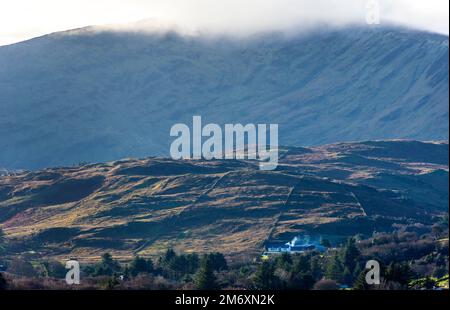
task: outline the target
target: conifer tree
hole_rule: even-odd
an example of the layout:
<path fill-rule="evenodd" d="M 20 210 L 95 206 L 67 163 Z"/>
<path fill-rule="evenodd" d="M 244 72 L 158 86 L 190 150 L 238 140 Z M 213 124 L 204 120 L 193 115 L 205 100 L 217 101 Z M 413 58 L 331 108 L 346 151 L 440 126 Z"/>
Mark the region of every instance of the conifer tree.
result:
<path fill-rule="evenodd" d="M 321 265 L 319 261 L 319 257 L 317 256 L 315 256 L 311 258 L 311 273 L 314 279 L 318 280 L 318 279 L 322 278 L 323 274 L 323 271 Z"/>
<path fill-rule="evenodd" d="M 195 285 L 197 289 L 202 290 L 212 290 L 217 289 L 219 288 L 214 271 L 213 265 L 211 259 L 207 256 L 205 256 L 201 263 L 200 267 L 196 275 L 195 280 Z"/>
<path fill-rule="evenodd" d="M 135 276 L 140 273 L 151 273 L 153 270 L 153 263 L 150 258 L 147 260 L 141 257 L 137 256 L 136 256 L 131 263 L 129 272 L 130 270 L 131 275 Z"/>
<path fill-rule="evenodd" d="M 305 273 L 311 272 L 311 261 L 310 256 L 306 255 L 300 255 L 298 258 L 298 259 L 294 265 L 293 272 L 298 273 L 304 274 Z"/>
<path fill-rule="evenodd" d="M 334 255 L 330 260 L 327 266 L 326 273 L 326 278 L 329 279 L 339 281 L 341 280 L 343 272 L 343 267 L 337 255 Z"/>
<path fill-rule="evenodd" d="M 389 281 L 396 282 L 403 286 L 406 286 L 414 275 L 414 274 L 410 266 L 406 263 L 397 263 L 391 262 L 387 268 L 386 267 L 385 277 L 385 281 Z"/>
<path fill-rule="evenodd" d="M 360 255 L 360 252 L 356 246 L 354 238 L 349 238 L 341 254 L 341 260 L 344 266 L 348 268 L 350 273 L 352 273 L 356 267 L 357 261 Z"/>
<path fill-rule="evenodd" d="M 365 271 L 361 271 L 355 281 L 353 288 L 357 290 L 369 290 L 370 288 L 371 287 L 367 284 L 366 277 L 366 273 Z"/>
<path fill-rule="evenodd" d="M 254 281 L 254 283 L 257 289 L 269 290 L 270 289 L 275 289 L 278 287 L 279 283 L 278 279 L 275 274 L 275 267 L 270 262 L 264 261 L 266 262 L 263 262 L 259 269 L 256 273 Z"/>

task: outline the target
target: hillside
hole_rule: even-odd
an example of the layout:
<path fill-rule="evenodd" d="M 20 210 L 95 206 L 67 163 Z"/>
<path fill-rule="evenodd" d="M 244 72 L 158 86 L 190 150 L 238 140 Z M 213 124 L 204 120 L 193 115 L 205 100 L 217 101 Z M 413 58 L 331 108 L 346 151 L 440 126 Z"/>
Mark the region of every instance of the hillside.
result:
<path fill-rule="evenodd" d="M 104 162 L 126 157 L 167 156 L 170 142 L 169 131 L 172 125 L 179 122 L 190 123 L 193 115 L 202 115 L 205 122 L 223 123 L 278 123 L 280 127 L 280 144 L 310 146 L 336 142 L 402 138 L 424 140 L 448 140 L 448 37 L 398 28 L 347 28 L 339 30 L 326 30 L 289 38 L 269 33 L 247 41 L 222 38 L 183 37 L 175 33 L 145 34 L 107 31 L 91 27 L 46 36 L 0 48 L 0 167 L 7 169 L 33 169 L 77 164 L 81 162 Z"/>
<path fill-rule="evenodd" d="M 8 257 L 32 251 L 36 257 L 76 257 L 81 260 L 91 260 L 107 250 L 120 259 L 129 259 L 134 254 L 156 255 L 170 246 L 183 252 L 197 252 L 220 251 L 231 257 L 261 252 L 265 242 L 272 240 L 287 240 L 298 235 L 325 237 L 335 240 L 360 233 L 369 237 L 374 231 L 390 231 L 399 225 L 414 231 L 433 224 L 436 217 L 448 213 L 448 143 L 407 141 L 396 140 L 333 144 L 309 148 L 292 147 L 282 148 L 280 165 L 277 171 L 259 172 L 257 163 L 250 161 L 177 161 L 162 158 L 128 159 L 102 164 L 94 164 L 68 168 L 55 168 L 0 177 L 0 225 L 9 239 Z"/>

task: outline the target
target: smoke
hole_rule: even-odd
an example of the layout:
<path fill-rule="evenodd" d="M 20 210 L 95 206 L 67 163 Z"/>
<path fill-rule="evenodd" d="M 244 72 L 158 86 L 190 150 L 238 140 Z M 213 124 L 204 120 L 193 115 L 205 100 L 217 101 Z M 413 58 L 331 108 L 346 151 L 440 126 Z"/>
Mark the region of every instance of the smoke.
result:
<path fill-rule="evenodd" d="M 261 32 L 275 31 L 290 32 L 304 31 L 323 26 L 337 27 L 352 24 L 366 24 L 367 6 L 368 1 L 377 1 L 380 6 L 380 24 L 396 24 L 439 33 L 448 34 L 449 24 L 448 20 L 449 0 L 129 0 L 125 1 L 113 0 L 2 0 L 0 7 L 0 45 L 47 33 L 91 25 L 115 24 L 110 28 L 145 31 L 175 27 L 183 33 L 196 33 L 227 34 L 235 36 L 246 36 Z M 125 25 L 139 20 L 148 20 L 144 22 Z"/>

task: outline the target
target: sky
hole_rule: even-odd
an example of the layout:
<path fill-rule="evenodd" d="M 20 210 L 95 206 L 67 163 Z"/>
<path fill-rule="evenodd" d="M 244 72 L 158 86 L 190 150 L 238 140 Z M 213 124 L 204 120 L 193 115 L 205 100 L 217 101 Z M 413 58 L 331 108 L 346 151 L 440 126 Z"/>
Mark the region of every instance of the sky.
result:
<path fill-rule="evenodd" d="M 0 45 L 10 44 L 53 32 L 93 25 L 116 24 L 122 25 L 146 19 L 152 22 L 139 23 L 139 30 L 152 30 L 156 24 L 166 27 L 176 26 L 181 32 L 192 33 L 205 32 L 243 36 L 261 32 L 276 31 L 292 32 L 306 30 L 323 25 L 340 26 L 357 23 L 366 23 L 366 17 L 369 9 L 373 10 L 373 2 L 380 6 L 379 23 L 384 24 L 396 24 L 448 35 L 449 30 L 449 0 L 443 0 L 38 0 L 0 0 Z M 115 29 L 128 28 L 125 26 L 115 26 Z"/>

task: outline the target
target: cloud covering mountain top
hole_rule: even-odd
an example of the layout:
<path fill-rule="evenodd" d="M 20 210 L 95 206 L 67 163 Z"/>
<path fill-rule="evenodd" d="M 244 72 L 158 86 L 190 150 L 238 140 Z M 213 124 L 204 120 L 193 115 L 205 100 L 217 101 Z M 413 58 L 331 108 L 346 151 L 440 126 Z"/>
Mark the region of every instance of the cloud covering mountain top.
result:
<path fill-rule="evenodd" d="M 397 24 L 448 35 L 449 23 L 449 2 L 445 0 L 318 0 L 224 0 L 130 0 L 126 1 L 110 0 L 43 0 L 39 1 L 23 0 L 3 1 L 0 13 L 0 45 L 16 42 L 47 33 L 91 25 L 128 23 L 144 19 L 157 20 L 159 24 L 177 25 L 177 28 L 186 33 L 199 32 L 222 33 L 241 36 L 270 31 L 295 32 L 309 29 L 324 25 L 333 26 L 344 26 L 350 24 L 361 24 L 366 22 L 367 8 L 378 2 L 380 9 L 380 23 L 385 24 Z M 154 29 L 154 25 L 144 24 L 140 23 L 140 30 Z"/>
<path fill-rule="evenodd" d="M 96 32 L 82 31 L 66 32 L 0 48 L 0 166 L 9 169 L 29 169 L 76 164 L 80 162 L 101 162 L 129 157 L 168 156 L 171 142 L 170 129 L 176 123 L 191 124 L 193 115 L 200 115 L 204 124 L 279 124 L 279 141 L 281 145 L 309 146 L 344 141 L 389 139 L 448 140 L 448 37 L 444 36 L 392 27 L 349 27 L 339 30 L 319 31 L 287 40 L 277 35 L 268 35 L 249 41 L 219 40 L 214 44 L 200 38 L 188 39 L 171 34 L 161 35 L 103 31 Z"/>

